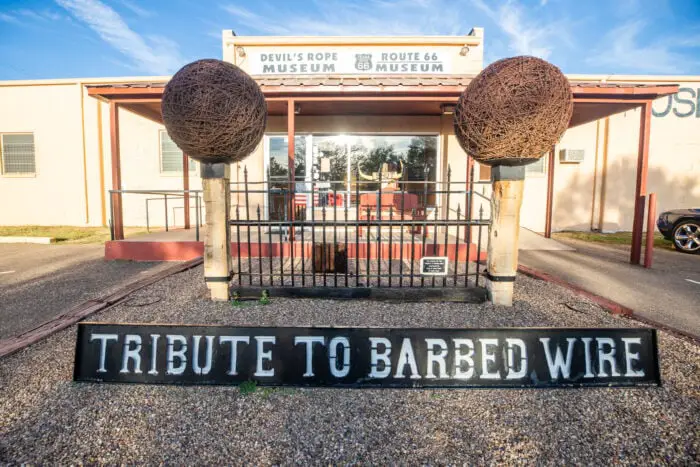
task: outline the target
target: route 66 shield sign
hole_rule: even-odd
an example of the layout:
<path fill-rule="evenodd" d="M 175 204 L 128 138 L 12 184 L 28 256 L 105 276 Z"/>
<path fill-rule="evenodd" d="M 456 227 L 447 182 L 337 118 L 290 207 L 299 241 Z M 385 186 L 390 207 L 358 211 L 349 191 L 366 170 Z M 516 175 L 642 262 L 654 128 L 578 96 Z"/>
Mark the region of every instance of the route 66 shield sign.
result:
<path fill-rule="evenodd" d="M 372 56 L 371 54 L 356 54 L 355 56 L 356 60 L 355 64 L 355 68 L 360 71 L 367 71 L 372 68 L 372 64 L 371 60 Z"/>

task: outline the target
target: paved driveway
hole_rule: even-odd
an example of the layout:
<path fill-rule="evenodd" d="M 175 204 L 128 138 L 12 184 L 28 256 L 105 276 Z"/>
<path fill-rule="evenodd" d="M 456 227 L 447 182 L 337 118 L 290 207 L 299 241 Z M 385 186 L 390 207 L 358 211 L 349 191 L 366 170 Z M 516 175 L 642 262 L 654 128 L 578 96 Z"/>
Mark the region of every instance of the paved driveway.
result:
<path fill-rule="evenodd" d="M 604 245 L 567 239 L 559 241 L 571 247 L 575 251 L 543 251 L 539 250 L 519 251 L 520 264 L 551 274 L 589 291 L 622 304 L 642 316 L 685 331 L 700 337 L 700 255 L 690 255 L 659 249 L 655 249 L 653 269 L 649 269 L 629 264 L 629 247 Z"/>
<path fill-rule="evenodd" d="M 103 244 L 67 245 L 0 244 L 0 339 L 23 333 L 58 315 L 67 309 L 84 301 L 98 296 L 136 278 L 140 274 L 152 272 L 168 263 L 109 262 L 103 260 L 104 249 Z"/>

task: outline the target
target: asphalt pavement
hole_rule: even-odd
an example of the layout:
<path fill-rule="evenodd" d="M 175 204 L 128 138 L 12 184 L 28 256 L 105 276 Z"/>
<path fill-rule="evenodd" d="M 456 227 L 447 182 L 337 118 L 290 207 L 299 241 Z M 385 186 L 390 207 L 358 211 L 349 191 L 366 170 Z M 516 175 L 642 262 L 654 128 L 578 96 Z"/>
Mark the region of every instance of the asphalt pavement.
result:
<path fill-rule="evenodd" d="M 0 244 L 0 339 L 21 334 L 60 314 L 70 308 L 84 301 L 95 298 L 135 279 L 140 274 L 146 274 L 168 265 L 167 263 L 142 263 L 119 261 L 107 261 L 103 260 L 104 248 L 103 244 L 67 245 Z"/>
<path fill-rule="evenodd" d="M 575 249 L 571 251 L 539 250 L 520 250 L 519 255 L 520 264 L 554 275 L 576 286 L 626 306 L 642 317 L 700 336 L 700 255 L 689 255 L 674 251 L 655 249 L 653 267 L 649 269 L 629 264 L 629 247 L 599 244 L 568 239 L 558 241 Z"/>

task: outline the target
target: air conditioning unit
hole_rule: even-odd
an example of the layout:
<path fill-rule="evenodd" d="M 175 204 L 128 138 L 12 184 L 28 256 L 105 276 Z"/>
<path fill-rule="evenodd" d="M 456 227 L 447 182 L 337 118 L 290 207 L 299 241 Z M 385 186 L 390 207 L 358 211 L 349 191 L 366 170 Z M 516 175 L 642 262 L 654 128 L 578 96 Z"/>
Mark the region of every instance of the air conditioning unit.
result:
<path fill-rule="evenodd" d="M 560 162 L 565 163 L 580 163 L 584 161 L 585 151 L 582 149 L 560 149 Z"/>

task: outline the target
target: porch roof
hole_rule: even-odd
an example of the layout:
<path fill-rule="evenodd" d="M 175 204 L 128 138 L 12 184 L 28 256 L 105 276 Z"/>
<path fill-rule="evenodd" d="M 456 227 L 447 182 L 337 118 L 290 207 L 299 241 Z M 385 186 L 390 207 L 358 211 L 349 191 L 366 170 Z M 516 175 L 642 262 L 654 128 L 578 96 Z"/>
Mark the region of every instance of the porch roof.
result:
<path fill-rule="evenodd" d="M 456 102 L 460 94 L 474 77 L 469 75 L 429 75 L 351 76 L 296 76 L 281 75 L 277 76 L 253 76 L 265 94 L 270 115 L 286 115 L 290 99 L 299 104 L 301 115 L 355 114 L 396 115 L 439 115 Z M 640 106 L 645 102 L 678 92 L 678 84 L 614 83 L 570 81 L 575 103 L 570 128 Z M 117 102 L 126 109 L 157 122 L 162 122 L 160 104 L 166 81 L 154 82 L 99 84 L 88 86 L 88 94 L 103 100 Z"/>

